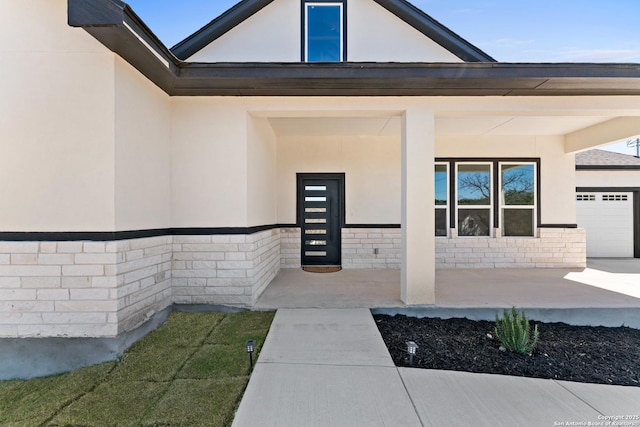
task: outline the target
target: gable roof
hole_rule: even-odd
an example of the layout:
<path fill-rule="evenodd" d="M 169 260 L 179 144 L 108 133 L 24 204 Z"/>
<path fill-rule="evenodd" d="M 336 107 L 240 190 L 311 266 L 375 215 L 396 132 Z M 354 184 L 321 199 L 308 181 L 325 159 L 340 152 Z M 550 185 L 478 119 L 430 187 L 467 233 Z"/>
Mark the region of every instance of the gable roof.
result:
<path fill-rule="evenodd" d="M 493 58 L 446 27 L 406 0 L 373 0 L 381 6 L 465 62 L 496 62 Z M 179 59 L 185 60 L 211 43 L 274 1 L 272 0 L 243 0 L 193 34 L 171 48 L 172 53 Z"/>
<path fill-rule="evenodd" d="M 465 63 L 228 63 L 190 63 L 181 61 L 170 52 L 126 3 L 119 0 L 68 0 L 68 25 L 82 28 L 107 48 L 121 57 L 169 95 L 174 96 L 571 96 L 640 95 L 640 64 L 571 64 Z"/>
<path fill-rule="evenodd" d="M 575 159 L 576 165 L 576 169 L 580 170 L 597 169 L 640 169 L 640 158 L 630 155 L 606 151 L 606 150 L 595 149 L 582 152 L 576 154 Z"/>

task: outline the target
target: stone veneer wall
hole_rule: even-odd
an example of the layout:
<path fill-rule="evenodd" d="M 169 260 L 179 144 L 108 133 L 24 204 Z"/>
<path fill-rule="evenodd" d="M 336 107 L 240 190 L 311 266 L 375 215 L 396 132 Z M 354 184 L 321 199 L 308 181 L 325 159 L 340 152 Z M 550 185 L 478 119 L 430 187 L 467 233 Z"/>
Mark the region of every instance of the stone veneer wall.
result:
<path fill-rule="evenodd" d="M 154 315 L 172 304 L 172 273 L 171 269 L 172 255 L 172 236 L 167 236 L 126 240 L 116 242 L 116 248 L 119 261 L 116 267 L 116 273 L 118 310 L 117 314 L 118 334 L 134 329 L 148 320 Z"/>
<path fill-rule="evenodd" d="M 70 242 L 0 242 L 0 333 L 0 337 L 112 337 L 138 326 L 172 303 L 171 286 L 171 237 L 154 237 L 154 238 L 109 242 L 74 241 Z"/>
<path fill-rule="evenodd" d="M 115 242 L 0 242 L 0 337 L 77 336 L 116 336 L 118 331 L 117 319 L 118 305 L 116 266 L 123 256 L 118 254 Z"/>
<path fill-rule="evenodd" d="M 342 266 L 346 269 L 399 269 L 401 260 L 401 228 L 342 228 Z M 301 233 L 300 228 L 281 228 L 281 268 L 301 268 Z M 375 253 L 376 248 L 378 253 Z"/>
<path fill-rule="evenodd" d="M 344 268 L 351 269 L 399 269 L 401 262 L 401 255 L 402 237 L 400 228 L 342 228 L 342 264 Z"/>
<path fill-rule="evenodd" d="M 203 303 L 250 306 L 278 272 L 280 263 L 279 229 L 274 229 L 248 235 L 202 236 L 165 236 L 105 242 L 81 241 L 59 242 L 0 242 L 0 338 L 35 337 L 116 337 L 141 325 L 154 315 L 174 303 L 198 304 Z"/>
<path fill-rule="evenodd" d="M 166 236 L 106 242 L 77 241 L 65 242 L 0 242 L 0 338 L 33 337 L 115 337 L 138 326 L 173 303 L 184 304 L 216 304 L 251 306 L 281 268 L 298 268 L 300 264 L 300 228 L 281 228 L 246 235 Z M 494 237 L 490 238 L 436 238 L 436 268 L 567 267 L 584 267 L 586 263 L 586 237 L 583 229 L 561 228 L 541 228 L 537 238 Z M 401 230 L 396 228 L 344 228 L 342 232 L 344 268 L 400 268 Z"/>
<path fill-rule="evenodd" d="M 243 306 L 251 306 L 264 289 L 275 276 L 280 269 L 280 234 L 278 228 L 248 235 L 179 236 L 173 237 L 173 280 L 174 302 L 180 304 L 219 304 Z"/>
<path fill-rule="evenodd" d="M 539 228 L 537 237 L 466 237 L 436 238 L 436 268 L 448 269 L 460 268 L 581 268 L 586 266 L 586 236 L 583 229 L 571 228 Z M 342 233 L 342 265 L 346 269 L 368 268 L 399 269 L 401 261 L 401 228 L 343 228 Z M 287 228 L 281 230 L 281 268 L 300 268 L 300 228 Z M 495 230 L 497 236 L 500 230 Z"/>
<path fill-rule="evenodd" d="M 301 228 L 282 228 L 280 231 L 280 268 L 301 268 Z"/>
<path fill-rule="evenodd" d="M 584 229 L 574 228 L 539 228 L 537 238 L 531 237 L 468 237 L 436 238 L 436 268 L 448 269 L 457 268 L 580 268 L 586 267 L 586 235 Z"/>
<path fill-rule="evenodd" d="M 537 237 L 466 237 L 436 238 L 436 268 L 448 269 L 457 268 L 580 268 L 586 266 L 586 236 L 583 229 L 571 228 L 539 228 Z M 401 261 L 401 228 L 343 228 L 342 233 L 342 264 L 345 269 L 364 268 L 399 269 Z M 281 233 L 281 268 L 300 268 L 300 228 L 282 228 Z"/>

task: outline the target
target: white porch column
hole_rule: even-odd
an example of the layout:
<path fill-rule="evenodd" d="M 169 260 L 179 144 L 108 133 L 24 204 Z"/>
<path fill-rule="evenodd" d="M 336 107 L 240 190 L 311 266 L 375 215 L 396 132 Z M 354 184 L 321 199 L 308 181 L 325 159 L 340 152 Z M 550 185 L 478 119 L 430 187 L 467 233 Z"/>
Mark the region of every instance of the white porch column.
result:
<path fill-rule="evenodd" d="M 403 116 L 402 135 L 402 244 L 401 287 L 401 299 L 406 304 L 435 304 L 435 233 L 434 188 L 434 113 L 426 108 L 415 107 L 407 110 Z"/>

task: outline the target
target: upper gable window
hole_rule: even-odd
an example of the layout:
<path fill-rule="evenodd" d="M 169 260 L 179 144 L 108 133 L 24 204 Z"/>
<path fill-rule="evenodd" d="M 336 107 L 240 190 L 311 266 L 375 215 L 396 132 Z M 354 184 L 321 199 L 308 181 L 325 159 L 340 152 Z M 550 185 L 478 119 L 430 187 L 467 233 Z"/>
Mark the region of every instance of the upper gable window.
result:
<path fill-rule="evenodd" d="M 345 11 L 346 1 L 303 1 L 302 60 L 306 62 L 339 62 L 346 59 L 345 26 Z"/>

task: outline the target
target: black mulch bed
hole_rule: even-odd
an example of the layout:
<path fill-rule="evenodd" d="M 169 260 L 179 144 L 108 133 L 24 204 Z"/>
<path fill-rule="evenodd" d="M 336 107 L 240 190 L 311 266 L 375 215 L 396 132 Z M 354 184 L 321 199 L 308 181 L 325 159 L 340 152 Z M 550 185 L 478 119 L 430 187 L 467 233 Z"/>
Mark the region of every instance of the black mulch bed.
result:
<path fill-rule="evenodd" d="M 532 377 L 592 383 L 640 386 L 640 330 L 626 327 L 602 327 L 572 326 L 562 323 L 547 323 L 531 321 L 531 327 L 537 323 L 540 334 L 537 348 L 531 356 L 499 350 L 500 345 L 494 334 L 494 322 L 463 319 L 414 318 L 401 315 L 373 315 L 396 366 L 409 366 L 405 341 L 415 341 L 419 346 L 413 363 L 414 368 L 436 369 Z M 486 335 L 490 333 L 493 339 Z"/>

